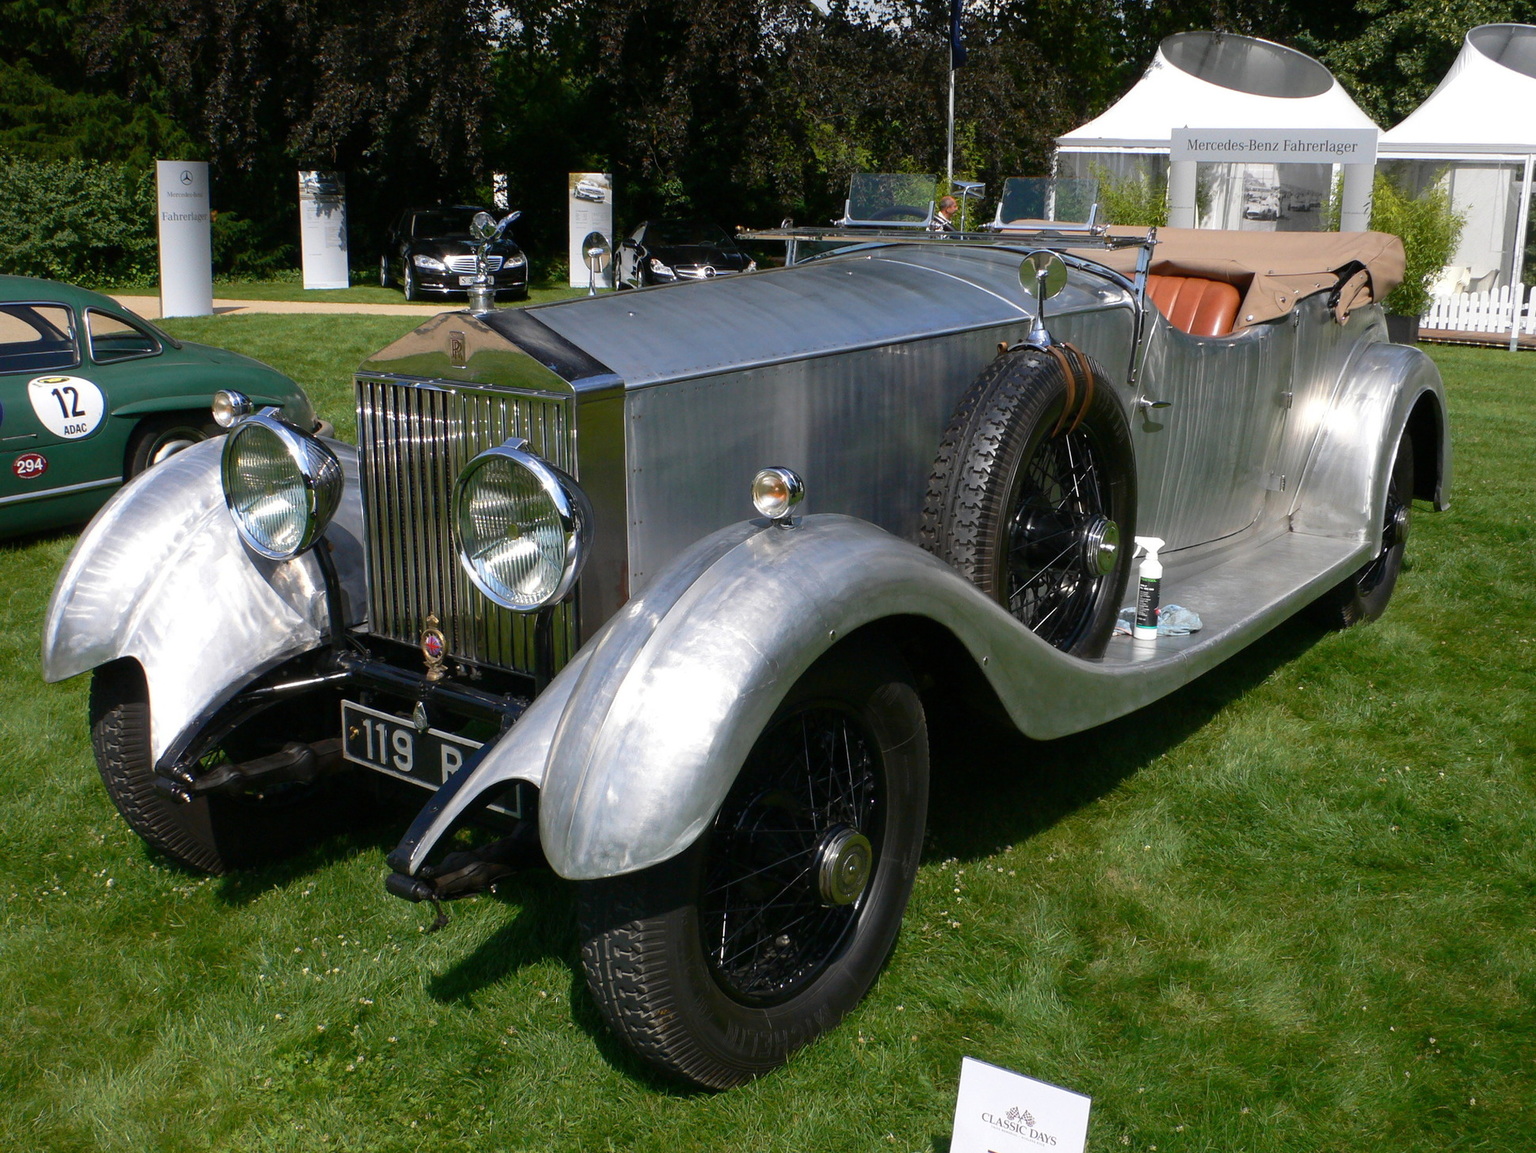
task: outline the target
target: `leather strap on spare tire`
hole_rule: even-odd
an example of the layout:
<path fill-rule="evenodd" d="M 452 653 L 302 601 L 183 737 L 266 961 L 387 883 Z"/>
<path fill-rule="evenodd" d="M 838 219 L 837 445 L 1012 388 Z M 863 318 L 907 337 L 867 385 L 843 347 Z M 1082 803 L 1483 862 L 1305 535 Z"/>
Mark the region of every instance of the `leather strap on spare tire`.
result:
<path fill-rule="evenodd" d="M 962 399 L 943 437 L 929 482 L 920 535 L 923 546 L 955 567 L 1046 642 L 1077 656 L 1100 657 L 1110 637 L 1130 571 L 1136 507 L 1135 459 L 1127 417 L 1101 368 L 1081 350 L 1067 344 L 1045 349 L 1019 345 L 994 359 Z"/>

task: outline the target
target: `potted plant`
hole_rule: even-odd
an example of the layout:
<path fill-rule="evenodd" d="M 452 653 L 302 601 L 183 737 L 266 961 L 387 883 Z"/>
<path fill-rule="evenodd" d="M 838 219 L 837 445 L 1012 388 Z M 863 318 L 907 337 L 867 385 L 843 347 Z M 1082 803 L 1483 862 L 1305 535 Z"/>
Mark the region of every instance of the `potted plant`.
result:
<path fill-rule="evenodd" d="M 1466 218 L 1453 211 L 1447 186 L 1438 179 L 1417 196 L 1408 194 L 1384 174 L 1375 175 L 1370 228 L 1398 236 L 1405 246 L 1405 268 L 1403 281 L 1384 301 L 1390 337 L 1396 343 L 1417 343 L 1419 319 L 1428 311 L 1432 301 L 1429 288 L 1455 253 Z"/>

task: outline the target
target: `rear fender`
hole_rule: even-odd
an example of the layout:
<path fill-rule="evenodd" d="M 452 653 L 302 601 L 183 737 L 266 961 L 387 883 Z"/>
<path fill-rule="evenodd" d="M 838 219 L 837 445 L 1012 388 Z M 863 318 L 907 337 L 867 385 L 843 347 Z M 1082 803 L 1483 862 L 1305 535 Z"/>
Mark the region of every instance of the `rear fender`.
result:
<path fill-rule="evenodd" d="M 1415 495 L 1431 500 L 1440 511 L 1448 507 L 1452 467 L 1443 385 L 1436 365 L 1417 348 L 1375 341 L 1365 346 L 1345 373 L 1331 402 L 1320 414 L 1300 414 L 1317 422 L 1313 445 L 1291 512 L 1292 531 L 1379 544 L 1384 518 L 1387 485 L 1397 445 L 1405 429 L 1412 435 L 1416 461 Z"/>
<path fill-rule="evenodd" d="M 183 731 L 267 669 L 321 644 L 329 631 L 323 577 L 312 551 L 287 561 L 267 561 L 244 548 L 226 507 L 219 476 L 223 438 L 214 438 L 177 453 L 122 488 L 84 530 L 57 582 L 45 616 L 41 657 L 45 681 L 58 681 L 125 657 L 142 665 L 149 688 L 152 754 L 157 761 Z M 326 533 L 340 578 L 347 624 L 360 623 L 367 607 L 356 448 L 337 441 L 326 442 L 342 465 L 345 481 L 343 501 Z"/>

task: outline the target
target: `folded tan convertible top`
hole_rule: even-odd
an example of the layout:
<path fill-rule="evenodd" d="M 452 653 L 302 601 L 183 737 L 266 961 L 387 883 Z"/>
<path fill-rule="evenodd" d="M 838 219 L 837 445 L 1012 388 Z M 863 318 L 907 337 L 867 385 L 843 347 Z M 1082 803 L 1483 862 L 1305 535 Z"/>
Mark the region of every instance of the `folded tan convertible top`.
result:
<path fill-rule="evenodd" d="M 1372 302 L 1379 302 L 1403 280 L 1404 250 L 1399 237 L 1379 232 L 1255 232 L 1228 230 L 1160 228 L 1150 270 L 1152 274 L 1208 278 L 1232 284 L 1242 296 L 1236 326 L 1240 328 L 1285 316 L 1299 299 L 1339 284 L 1340 272 L 1351 270 L 1337 309 L 1343 313 Z M 1131 248 L 1107 252 L 1081 250 L 1077 254 L 1128 275 L 1133 274 L 1139 249 Z M 1119 236 L 1145 236 L 1145 229 L 1114 227 L 1110 233 Z"/>

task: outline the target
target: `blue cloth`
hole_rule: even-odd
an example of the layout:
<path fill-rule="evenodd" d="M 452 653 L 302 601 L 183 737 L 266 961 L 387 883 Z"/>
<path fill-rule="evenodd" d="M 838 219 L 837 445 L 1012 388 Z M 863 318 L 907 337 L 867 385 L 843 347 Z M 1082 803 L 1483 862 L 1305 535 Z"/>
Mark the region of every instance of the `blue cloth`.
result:
<path fill-rule="evenodd" d="M 1200 617 L 1191 610 L 1175 604 L 1161 606 L 1158 612 L 1158 636 L 1180 636 L 1199 631 L 1203 625 Z M 1114 631 L 1116 635 L 1132 635 L 1135 621 L 1135 606 L 1126 606 L 1119 612 Z"/>

